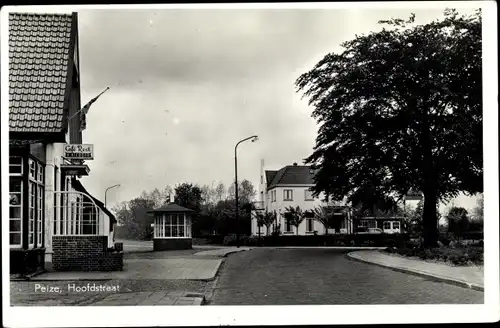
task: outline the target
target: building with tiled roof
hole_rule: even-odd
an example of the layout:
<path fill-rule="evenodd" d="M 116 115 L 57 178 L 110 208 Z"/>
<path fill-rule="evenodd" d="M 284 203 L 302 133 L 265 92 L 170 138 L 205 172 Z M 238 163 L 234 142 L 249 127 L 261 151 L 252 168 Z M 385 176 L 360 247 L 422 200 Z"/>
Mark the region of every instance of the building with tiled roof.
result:
<path fill-rule="evenodd" d="M 92 153 L 74 157 L 75 149 L 93 152 L 91 147 L 82 147 L 81 114 L 78 44 L 78 23 L 77 14 L 50 14 L 10 13 L 8 26 L 9 66 L 9 206 L 10 273 L 27 273 L 52 268 L 62 270 L 93 270 L 108 269 L 120 264 L 120 255 L 108 255 L 105 250 L 113 246 L 112 233 L 116 219 L 97 199 L 89 194 L 77 178 L 90 174 L 84 158 L 92 158 Z"/>
<path fill-rule="evenodd" d="M 307 212 L 321 206 L 343 205 L 335 203 L 325 202 L 323 193 L 314 198 L 311 189 L 314 185 L 314 172 L 310 166 L 294 164 L 285 166 L 278 170 L 265 170 L 264 163 L 262 159 L 261 164 L 261 175 L 259 189 L 259 200 L 256 204 L 256 209 L 254 215 L 258 212 L 272 212 L 276 213 L 276 221 L 275 226 L 279 227 L 282 234 L 297 234 L 297 230 L 285 219 L 285 215 L 290 207 L 299 207 L 302 211 Z M 325 233 L 325 228 L 323 225 L 311 218 L 306 218 L 298 228 L 298 234 L 304 235 L 317 233 L 321 234 Z M 349 223 L 347 217 L 342 221 L 337 221 L 341 224 L 332 230 L 346 231 L 349 230 Z M 252 233 L 257 235 L 259 230 L 256 220 L 252 220 Z M 265 234 L 268 232 L 261 230 L 261 234 Z"/>

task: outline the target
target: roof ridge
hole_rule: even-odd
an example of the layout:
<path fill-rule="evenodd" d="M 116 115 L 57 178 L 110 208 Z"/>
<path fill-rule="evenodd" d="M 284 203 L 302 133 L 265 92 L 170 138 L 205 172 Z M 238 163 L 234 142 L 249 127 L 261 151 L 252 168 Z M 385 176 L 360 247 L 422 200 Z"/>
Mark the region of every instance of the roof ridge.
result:
<path fill-rule="evenodd" d="M 22 12 L 10 12 L 9 15 L 16 15 L 35 16 L 49 16 L 47 15 L 54 16 L 67 16 L 71 17 L 76 12 L 66 13 L 48 13 L 50 12 L 44 13 L 40 13 Z"/>

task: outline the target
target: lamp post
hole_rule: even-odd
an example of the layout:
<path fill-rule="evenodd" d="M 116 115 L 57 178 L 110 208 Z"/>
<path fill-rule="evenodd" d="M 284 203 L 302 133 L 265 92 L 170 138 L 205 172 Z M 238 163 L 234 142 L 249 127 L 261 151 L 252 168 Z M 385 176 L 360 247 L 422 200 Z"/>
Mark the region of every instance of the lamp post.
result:
<path fill-rule="evenodd" d="M 254 142 L 258 140 L 258 136 L 254 135 L 255 136 L 248 137 L 239 141 L 235 146 L 234 152 L 235 158 L 235 198 L 236 214 L 235 212 L 236 218 L 236 229 L 237 245 L 238 249 L 240 247 L 239 228 L 239 217 L 238 190 L 238 186 L 237 165 L 237 146 L 243 142 L 250 140 Z"/>
<path fill-rule="evenodd" d="M 105 192 L 105 200 L 104 205 L 106 208 L 107 200 L 107 194 L 108 190 L 109 190 L 116 187 L 120 187 L 120 184 L 116 184 L 116 185 L 111 186 L 106 189 Z"/>

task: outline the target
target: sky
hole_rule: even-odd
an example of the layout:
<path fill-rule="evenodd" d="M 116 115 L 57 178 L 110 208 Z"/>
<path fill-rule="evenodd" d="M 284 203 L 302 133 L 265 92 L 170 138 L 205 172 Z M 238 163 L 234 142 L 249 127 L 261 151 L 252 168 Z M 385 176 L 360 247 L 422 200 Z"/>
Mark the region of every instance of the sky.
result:
<path fill-rule="evenodd" d="M 228 185 L 234 180 L 234 146 L 239 140 L 252 135 L 259 135 L 259 142 L 241 144 L 238 148 L 238 179 L 249 179 L 258 189 L 260 160 L 264 158 L 267 169 L 277 169 L 295 162 L 300 163 L 312 153 L 318 126 L 311 116 L 312 109 L 295 89 L 294 81 L 328 53 L 342 51 L 340 44 L 361 34 L 380 29 L 379 20 L 393 17 L 406 18 L 415 13 L 417 23 L 426 23 L 441 16 L 443 9 L 352 9 L 286 10 L 203 10 L 189 9 L 137 10 L 79 10 L 79 50 L 82 105 L 109 86 L 109 90 L 93 104 L 87 116 L 87 128 L 83 133 L 84 143 L 94 144 L 94 160 L 87 162 L 92 172 L 81 181 L 94 196 L 103 199 L 106 187 L 117 184 L 122 186 L 109 191 L 107 197 L 109 207 L 137 196 L 143 191 L 186 182 L 211 185 L 221 181 Z M 475 206 L 475 199 L 462 196 L 454 202 L 469 209 Z"/>

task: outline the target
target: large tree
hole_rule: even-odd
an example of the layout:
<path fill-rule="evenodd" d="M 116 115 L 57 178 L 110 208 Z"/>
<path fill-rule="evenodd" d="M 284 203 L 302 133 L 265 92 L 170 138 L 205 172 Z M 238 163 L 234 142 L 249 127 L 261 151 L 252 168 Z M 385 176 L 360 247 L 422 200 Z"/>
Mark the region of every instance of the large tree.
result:
<path fill-rule="evenodd" d="M 474 15 L 459 15 L 455 10 L 446 10 L 442 20 L 418 26 L 414 24 L 414 15 L 407 21 L 396 19 L 379 22 L 390 26 L 377 32 L 359 36 L 342 44 L 345 50 L 341 53 L 329 53 L 310 71 L 300 76 L 296 82 L 298 91 L 302 91 L 314 108 L 313 115 L 320 125 L 313 154 L 304 161 L 316 169 L 314 193 L 324 192 L 338 201 L 346 195 L 350 201 L 366 188 L 375 188 L 375 193 L 381 197 L 395 199 L 404 195 L 411 189 L 423 191 L 424 197 L 424 244 L 428 247 L 436 246 L 438 234 L 436 205 L 440 201 L 447 201 L 462 191 L 470 195 L 483 190 L 482 129 L 482 77 L 481 14 L 479 10 Z"/>
<path fill-rule="evenodd" d="M 482 194 L 480 194 L 478 198 L 476 203 L 476 207 L 473 210 L 474 220 L 481 221 L 483 221 L 484 217 L 484 195 Z"/>
<path fill-rule="evenodd" d="M 470 221 L 468 212 L 465 208 L 461 207 L 452 207 L 449 211 L 446 216 L 448 223 L 448 232 L 452 233 L 457 237 L 462 237 L 463 233 L 468 232 L 469 228 Z"/>
<path fill-rule="evenodd" d="M 190 183 L 183 183 L 176 186 L 174 190 L 175 190 L 175 202 L 179 205 L 187 208 L 199 213 L 201 209 L 201 206 L 203 202 L 203 192 L 201 188 L 197 185 Z"/>
<path fill-rule="evenodd" d="M 249 180 L 245 179 L 238 181 L 238 194 L 239 202 L 242 203 L 250 203 L 256 195 L 256 191 L 253 185 Z M 235 196 L 235 186 L 234 182 L 230 185 L 228 189 L 229 198 L 234 200 Z"/>

